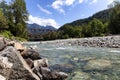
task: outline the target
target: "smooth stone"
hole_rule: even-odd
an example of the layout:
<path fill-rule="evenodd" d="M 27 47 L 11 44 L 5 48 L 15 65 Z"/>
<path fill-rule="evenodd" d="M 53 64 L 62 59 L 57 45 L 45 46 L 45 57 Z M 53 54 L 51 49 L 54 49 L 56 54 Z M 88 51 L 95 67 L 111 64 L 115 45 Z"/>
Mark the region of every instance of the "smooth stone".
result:
<path fill-rule="evenodd" d="M 69 75 L 63 72 L 60 72 L 54 71 L 50 74 L 52 74 L 52 80 L 65 80 L 68 76 Z"/>
<path fill-rule="evenodd" d="M 111 68 L 112 68 L 112 64 L 111 61 L 107 60 L 97 59 L 96 60 L 92 60 L 88 61 L 88 63 L 82 68 L 86 71 L 94 71 L 92 70 L 97 71 L 102 71 L 107 70 Z"/>
<path fill-rule="evenodd" d="M 32 49 L 26 49 L 28 50 L 24 50 L 21 54 L 24 59 L 31 58 L 29 59 L 36 60 L 41 59 L 40 55 L 39 54 L 39 53 Z"/>
<path fill-rule="evenodd" d="M 75 71 L 77 72 L 74 72 L 71 80 L 90 80 L 90 77 L 87 73 L 79 71 Z"/>
<path fill-rule="evenodd" d="M 34 66 L 35 68 L 44 67 L 48 67 L 48 59 L 46 58 L 45 58 L 38 60 L 34 60 Z"/>
<path fill-rule="evenodd" d="M 62 71 L 67 73 L 71 73 L 73 71 L 74 67 L 73 65 L 69 64 L 55 64 L 57 65 L 50 66 L 50 68 L 51 70 Z"/>

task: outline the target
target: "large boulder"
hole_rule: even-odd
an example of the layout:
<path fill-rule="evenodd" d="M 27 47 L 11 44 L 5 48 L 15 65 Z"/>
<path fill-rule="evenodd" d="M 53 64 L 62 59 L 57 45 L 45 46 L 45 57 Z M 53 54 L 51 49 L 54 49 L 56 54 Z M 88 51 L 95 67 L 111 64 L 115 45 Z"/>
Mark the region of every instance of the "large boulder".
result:
<path fill-rule="evenodd" d="M 8 68 L 10 68 L 10 72 L 9 70 L 7 74 L 9 74 L 9 75 L 8 79 L 11 80 L 40 80 L 38 76 L 32 72 L 32 71 L 23 58 L 20 54 L 14 47 L 10 46 L 9 46 L 7 47 L 2 51 L 0 52 L 2 53 L 0 53 L 2 57 L 7 57 L 9 62 L 6 63 L 7 62 L 4 62 L 6 66 L 7 64 L 8 63 L 9 63 Z M 0 68 L 0 72 L 1 71 L 4 69 Z M 5 72 L 2 74 L 6 74 L 6 70 Z M 2 75 L 5 77 L 6 79 L 6 75 Z"/>
<path fill-rule="evenodd" d="M 112 68 L 112 64 L 111 61 L 107 60 L 99 59 L 95 59 L 97 60 L 92 60 L 88 61 L 88 63 L 82 68 L 86 71 L 105 71 L 111 68 Z"/>
<path fill-rule="evenodd" d="M 12 68 L 13 64 L 9 62 L 7 57 L 4 57 L 0 56 L 0 74 L 2 75 L 7 79 L 9 79 L 10 72 Z M 1 79 L 1 78 L 0 77 L 0 79 Z"/>
<path fill-rule="evenodd" d="M 40 55 L 39 54 L 39 53 L 32 49 L 26 49 L 28 50 L 24 50 L 21 54 L 22 55 L 24 59 L 31 58 L 29 59 L 36 60 L 41 59 Z"/>
<path fill-rule="evenodd" d="M 6 47 L 7 41 L 2 37 L 0 37 L 0 51 L 4 49 Z"/>
<path fill-rule="evenodd" d="M 6 78 L 4 76 L 0 75 L 0 80 L 6 80 Z"/>

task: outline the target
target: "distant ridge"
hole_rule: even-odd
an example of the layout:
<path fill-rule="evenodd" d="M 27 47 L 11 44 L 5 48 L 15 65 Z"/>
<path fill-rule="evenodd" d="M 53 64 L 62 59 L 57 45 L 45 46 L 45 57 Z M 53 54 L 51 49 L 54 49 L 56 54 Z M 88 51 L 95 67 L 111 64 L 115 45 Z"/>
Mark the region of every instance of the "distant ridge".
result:
<path fill-rule="evenodd" d="M 29 34 L 39 34 L 37 35 L 42 34 L 44 34 L 50 31 L 56 31 L 57 29 L 51 26 L 41 26 L 35 23 L 31 24 L 28 24 L 27 22 L 27 27 Z"/>
<path fill-rule="evenodd" d="M 104 23 L 109 21 L 110 17 L 110 13 L 111 9 L 107 9 L 102 11 L 101 11 L 95 14 L 94 15 L 87 18 L 77 20 L 70 23 L 68 23 L 60 27 L 59 30 L 66 25 L 69 25 L 73 27 L 79 26 L 78 27 L 84 24 L 87 24 L 88 23 L 95 18 L 96 18 L 103 22 Z"/>

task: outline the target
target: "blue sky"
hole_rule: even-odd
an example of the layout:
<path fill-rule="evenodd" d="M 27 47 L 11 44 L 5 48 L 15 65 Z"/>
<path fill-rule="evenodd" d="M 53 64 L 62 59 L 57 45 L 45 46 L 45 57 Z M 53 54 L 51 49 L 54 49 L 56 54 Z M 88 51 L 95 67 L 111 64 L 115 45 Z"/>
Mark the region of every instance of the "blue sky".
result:
<path fill-rule="evenodd" d="M 29 19 L 28 23 L 36 23 L 43 26 L 50 25 L 55 27 L 58 28 L 66 23 L 68 23 L 79 19 L 86 18 L 90 16 L 91 16 L 97 12 L 98 12 L 107 8 L 108 8 L 107 6 L 115 0 L 24 0 L 26 1 L 27 9 L 29 13 Z M 6 0 L 7 2 L 11 0 Z"/>

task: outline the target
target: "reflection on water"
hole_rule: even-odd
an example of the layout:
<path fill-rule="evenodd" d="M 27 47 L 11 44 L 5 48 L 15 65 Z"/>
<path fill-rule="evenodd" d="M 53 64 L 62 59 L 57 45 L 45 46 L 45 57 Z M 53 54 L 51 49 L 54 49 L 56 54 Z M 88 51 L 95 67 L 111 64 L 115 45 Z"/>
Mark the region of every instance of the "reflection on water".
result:
<path fill-rule="evenodd" d="M 37 46 L 37 49 L 41 56 L 49 59 L 49 63 L 52 67 L 52 68 L 56 69 L 60 68 L 59 69 L 68 73 L 69 75 L 69 76 L 68 80 L 120 80 L 120 49 L 104 48 L 96 48 L 88 47 L 70 46 L 59 46 L 52 44 L 46 44 L 34 43 L 28 44 L 30 43 L 24 45 L 29 46 Z"/>

